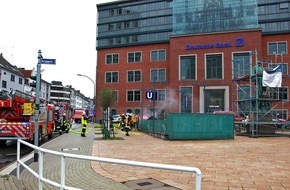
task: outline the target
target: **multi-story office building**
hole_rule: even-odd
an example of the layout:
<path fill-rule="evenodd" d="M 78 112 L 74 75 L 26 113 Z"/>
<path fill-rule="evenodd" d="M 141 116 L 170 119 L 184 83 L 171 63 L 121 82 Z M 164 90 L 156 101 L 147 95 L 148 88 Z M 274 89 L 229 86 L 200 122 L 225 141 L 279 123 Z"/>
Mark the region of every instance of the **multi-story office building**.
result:
<path fill-rule="evenodd" d="M 84 96 L 79 90 L 76 90 L 69 85 L 64 86 L 61 81 L 52 81 L 51 84 L 51 92 L 50 96 L 51 96 L 50 100 L 60 105 L 65 104 L 69 104 L 72 108 L 73 109 L 83 108 L 87 109 L 91 109 L 91 99 L 88 99 L 90 98 Z"/>
<path fill-rule="evenodd" d="M 237 93 L 241 89 L 247 93 L 253 92 L 248 88 L 239 88 L 233 80 L 237 75 L 244 74 L 251 75 L 251 68 L 261 61 L 268 68 L 283 63 L 283 80 L 282 87 L 276 89 L 276 94 L 281 101 L 275 109 L 288 115 L 289 104 L 285 101 L 289 99 L 289 93 L 288 64 L 290 57 L 288 52 L 290 35 L 290 2 L 281 0 L 194 0 L 121 0 L 97 5 L 98 14 L 97 21 L 97 41 L 96 49 L 98 54 L 97 59 L 97 93 L 106 88 L 113 89 L 116 93 L 117 101 L 112 109 L 112 114 L 128 112 L 139 113 L 148 118 L 152 113 L 156 115 L 165 112 L 192 113 L 196 112 L 209 113 L 218 110 L 229 110 L 237 112 L 236 101 L 242 96 Z M 101 108 L 97 108 L 98 118 L 100 113 Z M 255 83 L 252 81 L 246 85 L 250 86 Z"/>

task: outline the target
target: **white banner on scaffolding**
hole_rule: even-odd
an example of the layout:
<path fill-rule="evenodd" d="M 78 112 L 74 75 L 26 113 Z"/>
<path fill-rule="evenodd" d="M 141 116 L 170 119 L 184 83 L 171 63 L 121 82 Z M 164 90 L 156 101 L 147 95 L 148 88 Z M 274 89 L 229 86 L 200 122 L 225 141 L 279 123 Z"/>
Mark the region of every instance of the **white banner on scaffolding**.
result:
<path fill-rule="evenodd" d="M 264 70 L 263 73 L 263 79 L 262 77 L 263 86 L 272 87 L 281 87 L 282 81 L 282 65 L 279 65 L 272 70 Z"/>

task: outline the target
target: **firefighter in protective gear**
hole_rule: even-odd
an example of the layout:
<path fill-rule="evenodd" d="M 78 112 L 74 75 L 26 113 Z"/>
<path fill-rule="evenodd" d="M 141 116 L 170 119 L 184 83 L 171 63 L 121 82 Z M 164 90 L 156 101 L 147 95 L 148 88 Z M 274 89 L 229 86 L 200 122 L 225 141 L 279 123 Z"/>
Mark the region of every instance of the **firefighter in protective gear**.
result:
<path fill-rule="evenodd" d="M 125 128 L 126 136 L 130 136 L 129 133 L 129 132 L 131 129 L 131 122 L 132 116 L 129 114 L 128 114 L 124 117 L 126 118 L 125 121 Z"/>
<path fill-rule="evenodd" d="M 87 117 L 85 111 L 82 115 L 81 121 L 82 129 L 81 135 L 82 137 L 86 137 L 85 132 L 86 134 L 87 122 L 88 118 Z"/>
<path fill-rule="evenodd" d="M 63 132 L 64 130 L 67 134 L 69 132 L 70 128 L 70 123 L 67 121 L 66 116 L 67 115 L 63 114 L 62 129 Z"/>

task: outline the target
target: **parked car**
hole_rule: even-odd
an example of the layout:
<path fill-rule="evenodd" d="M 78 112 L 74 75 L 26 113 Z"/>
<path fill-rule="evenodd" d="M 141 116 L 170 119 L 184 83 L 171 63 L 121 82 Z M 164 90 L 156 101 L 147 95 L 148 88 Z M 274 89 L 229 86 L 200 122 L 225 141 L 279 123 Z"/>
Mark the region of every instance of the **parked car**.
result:
<path fill-rule="evenodd" d="M 115 123 L 119 123 L 120 122 L 119 119 L 119 115 L 112 115 L 112 122 Z"/>

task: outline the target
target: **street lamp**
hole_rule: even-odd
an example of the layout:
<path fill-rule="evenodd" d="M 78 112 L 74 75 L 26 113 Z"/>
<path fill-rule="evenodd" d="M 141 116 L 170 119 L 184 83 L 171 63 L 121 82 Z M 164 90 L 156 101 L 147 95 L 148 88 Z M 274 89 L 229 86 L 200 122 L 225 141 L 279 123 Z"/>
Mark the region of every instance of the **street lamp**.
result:
<path fill-rule="evenodd" d="M 88 78 L 93 84 L 94 86 L 94 103 L 95 103 L 93 111 L 94 111 L 93 122 L 95 121 L 96 111 L 96 87 L 95 83 L 91 78 L 86 75 L 81 74 L 77 74 L 77 76 L 80 76 Z"/>

